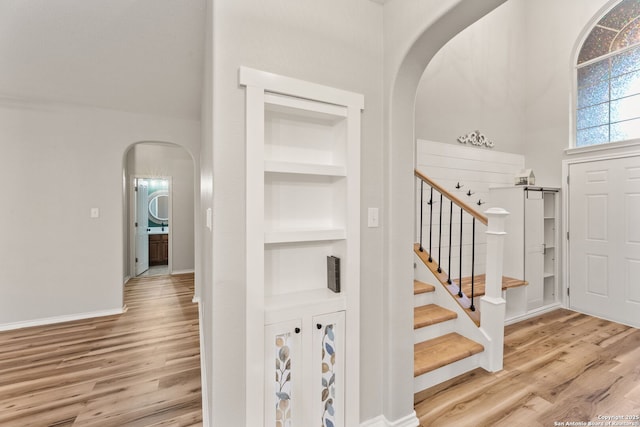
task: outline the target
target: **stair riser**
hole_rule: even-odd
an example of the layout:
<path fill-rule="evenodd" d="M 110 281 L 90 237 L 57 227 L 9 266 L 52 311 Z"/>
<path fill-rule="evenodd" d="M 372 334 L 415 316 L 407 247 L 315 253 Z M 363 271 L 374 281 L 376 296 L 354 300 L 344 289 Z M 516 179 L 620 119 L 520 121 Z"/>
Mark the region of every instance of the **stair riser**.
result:
<path fill-rule="evenodd" d="M 441 383 L 479 367 L 480 365 L 480 359 L 483 353 L 482 352 L 455 362 L 414 378 L 414 393 L 416 393 Z"/>
<path fill-rule="evenodd" d="M 425 292 L 427 293 L 423 293 L 415 295 L 414 296 L 414 307 L 417 307 L 426 305 L 434 303 L 434 292 Z"/>
<path fill-rule="evenodd" d="M 418 329 L 414 329 L 414 344 L 429 340 L 455 331 L 456 319 L 451 320 L 447 321 L 428 326 L 423 327 Z"/>

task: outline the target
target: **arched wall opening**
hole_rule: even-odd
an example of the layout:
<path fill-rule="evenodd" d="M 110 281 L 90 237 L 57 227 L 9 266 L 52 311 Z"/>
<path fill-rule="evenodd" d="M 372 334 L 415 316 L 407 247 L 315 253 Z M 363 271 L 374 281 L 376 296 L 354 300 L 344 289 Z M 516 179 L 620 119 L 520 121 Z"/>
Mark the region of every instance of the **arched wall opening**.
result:
<path fill-rule="evenodd" d="M 421 23 L 414 33 L 415 37 L 407 37 L 399 43 L 396 39 L 394 48 L 406 52 L 385 80 L 385 95 L 388 101 L 388 108 L 385 113 L 387 126 L 386 145 L 387 156 L 385 197 L 388 216 L 388 225 L 385 235 L 385 249 L 386 269 L 384 281 L 386 302 L 385 311 L 385 364 L 387 368 L 385 379 L 386 384 L 384 413 L 388 419 L 400 419 L 413 411 L 413 339 L 412 316 L 412 293 L 410 287 L 396 285 L 413 282 L 413 257 L 412 253 L 413 235 L 414 179 L 413 175 L 415 144 L 414 128 L 415 122 L 414 112 L 416 95 L 420 80 L 430 60 L 452 37 L 507 0 L 495 0 L 479 2 L 472 0 L 455 1 L 435 19 Z"/>
<path fill-rule="evenodd" d="M 176 143 L 153 141 L 140 141 L 130 144 L 125 150 L 123 156 L 123 172 L 122 176 L 123 228 L 122 240 L 123 248 L 123 283 L 136 276 L 135 265 L 135 208 L 134 182 L 135 178 L 158 179 L 166 179 L 170 182 L 169 201 L 170 222 L 167 227 L 167 233 L 169 237 L 169 253 L 168 274 L 196 272 L 197 268 L 198 251 L 197 238 L 195 233 L 198 209 L 197 166 L 192 153 L 185 147 Z"/>

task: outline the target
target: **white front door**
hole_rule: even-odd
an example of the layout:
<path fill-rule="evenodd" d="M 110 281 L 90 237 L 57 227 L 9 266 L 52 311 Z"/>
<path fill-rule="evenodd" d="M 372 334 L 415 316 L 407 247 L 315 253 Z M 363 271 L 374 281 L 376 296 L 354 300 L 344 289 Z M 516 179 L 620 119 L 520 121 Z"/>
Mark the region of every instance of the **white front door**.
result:
<path fill-rule="evenodd" d="M 135 210 L 136 208 L 135 221 L 135 275 L 138 276 L 149 269 L 149 265 L 148 220 L 149 211 L 148 208 L 148 184 L 146 180 L 136 179 L 135 186 L 136 186 L 135 195 Z"/>
<path fill-rule="evenodd" d="M 569 258 L 570 308 L 640 328 L 640 156 L 570 164 L 569 169 Z"/>

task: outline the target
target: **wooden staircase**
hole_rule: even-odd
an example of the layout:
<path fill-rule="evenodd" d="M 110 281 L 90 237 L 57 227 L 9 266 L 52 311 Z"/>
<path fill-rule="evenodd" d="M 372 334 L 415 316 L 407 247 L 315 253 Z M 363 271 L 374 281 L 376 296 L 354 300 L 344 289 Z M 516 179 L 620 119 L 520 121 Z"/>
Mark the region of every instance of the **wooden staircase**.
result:
<path fill-rule="evenodd" d="M 451 192 L 416 169 L 417 186 L 416 209 L 418 224 L 416 236 L 420 243 L 415 245 L 415 266 L 414 279 L 435 284 L 436 286 L 414 281 L 414 389 L 416 393 L 479 367 L 491 372 L 503 370 L 505 301 L 505 279 L 503 275 L 505 222 L 508 212 L 498 207 L 491 208 L 481 213 Z M 460 284 L 465 276 L 472 276 L 468 281 L 473 283 L 473 293 L 470 286 L 463 289 Z M 527 283 L 507 278 L 507 287 L 520 286 Z M 438 257 L 431 260 L 427 249 L 433 248 Z M 444 265 L 458 274 L 454 277 L 444 270 Z M 477 258 L 481 253 L 484 257 L 483 262 L 478 262 Z M 485 279 L 479 273 L 487 273 L 486 286 Z"/>
<path fill-rule="evenodd" d="M 447 309 L 432 302 L 435 286 L 414 280 L 414 329 L 415 333 L 414 346 L 414 391 L 419 391 L 439 383 L 442 376 L 448 374 L 438 371 L 447 369 L 448 366 L 473 356 L 484 351 L 484 347 L 480 344 L 461 335 L 456 332 L 454 323 L 458 316 L 454 311 Z M 477 365 L 472 362 L 470 366 Z"/>

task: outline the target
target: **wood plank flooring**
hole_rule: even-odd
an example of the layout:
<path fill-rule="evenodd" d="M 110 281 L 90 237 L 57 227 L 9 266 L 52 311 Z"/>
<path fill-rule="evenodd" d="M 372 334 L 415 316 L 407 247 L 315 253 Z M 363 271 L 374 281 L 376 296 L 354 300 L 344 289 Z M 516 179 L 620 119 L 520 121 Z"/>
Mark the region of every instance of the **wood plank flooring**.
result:
<path fill-rule="evenodd" d="M 121 315 L 22 329 L 0 333 L 0 426 L 30 427 L 97 426 L 202 426 L 198 309 L 192 301 L 194 283 L 192 274 L 132 279 L 125 287 L 125 302 L 129 310 Z"/>
<path fill-rule="evenodd" d="M 567 310 L 562 309 L 506 327 L 504 371 L 490 374 L 480 368 L 415 395 L 415 409 L 422 427 L 441 426 L 492 426 L 512 426 L 543 427 L 574 423 L 605 422 L 598 416 L 640 416 L 640 330 Z M 640 419 L 620 419 L 621 425 L 640 426 Z"/>

